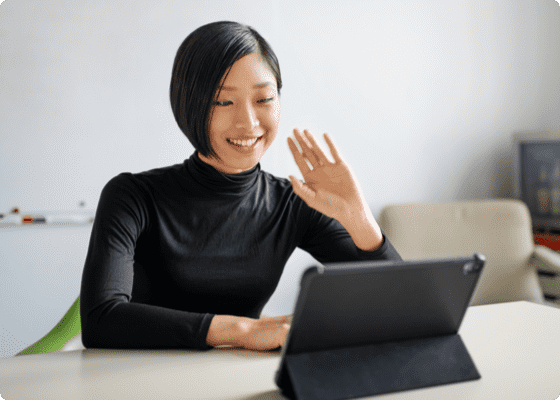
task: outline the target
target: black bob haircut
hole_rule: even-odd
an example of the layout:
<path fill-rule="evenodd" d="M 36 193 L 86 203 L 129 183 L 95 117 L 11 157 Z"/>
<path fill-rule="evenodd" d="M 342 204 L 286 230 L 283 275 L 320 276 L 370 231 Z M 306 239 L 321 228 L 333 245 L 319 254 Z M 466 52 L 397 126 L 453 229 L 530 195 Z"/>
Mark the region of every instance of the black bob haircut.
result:
<path fill-rule="evenodd" d="M 212 104 L 215 99 L 219 85 L 234 63 L 241 58 L 250 54 L 259 54 L 268 65 L 276 79 L 278 95 L 282 86 L 281 74 L 278 60 L 271 47 L 261 35 L 251 27 L 236 22 L 226 21 L 220 21 L 201 26 L 186 37 L 177 52 L 174 62 L 170 87 L 170 98 L 173 114 L 180 128 L 198 152 L 207 157 L 216 155 L 210 143 L 209 134 L 209 123 L 211 118 Z"/>

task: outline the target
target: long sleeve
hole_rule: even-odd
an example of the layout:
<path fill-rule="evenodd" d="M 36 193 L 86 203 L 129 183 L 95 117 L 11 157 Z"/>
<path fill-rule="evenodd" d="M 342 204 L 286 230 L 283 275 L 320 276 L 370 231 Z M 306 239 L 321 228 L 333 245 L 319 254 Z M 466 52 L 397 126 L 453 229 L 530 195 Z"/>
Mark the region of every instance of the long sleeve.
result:
<path fill-rule="evenodd" d="M 151 211 L 145 198 L 149 195 L 138 182 L 127 178 L 126 174 L 121 174 L 108 182 L 101 194 L 93 227 L 81 283 L 81 305 L 82 339 L 85 347 L 118 348 L 192 348 L 203 349 L 210 348 L 205 341 L 213 315 L 206 313 L 195 313 L 153 305 L 132 302 L 135 255 L 136 248 L 142 233 L 149 229 Z"/>

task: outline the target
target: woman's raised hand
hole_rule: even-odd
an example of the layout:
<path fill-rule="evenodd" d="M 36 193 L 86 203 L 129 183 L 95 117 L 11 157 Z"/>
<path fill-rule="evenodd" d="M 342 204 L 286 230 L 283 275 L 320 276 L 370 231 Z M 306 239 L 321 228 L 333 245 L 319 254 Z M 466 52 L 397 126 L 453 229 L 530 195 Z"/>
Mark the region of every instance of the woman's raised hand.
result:
<path fill-rule="evenodd" d="M 347 212 L 353 208 L 360 207 L 362 202 L 362 196 L 357 181 L 349 167 L 343 160 L 329 136 L 325 133 L 324 137 L 334 161 L 330 161 L 313 136 L 309 131 L 305 130 L 301 134 L 298 129 L 294 129 L 295 141 L 289 136 L 288 144 L 297 165 L 302 173 L 305 183 L 290 175 L 290 179 L 295 193 L 305 201 L 307 205 L 324 214 L 341 222 L 348 218 Z M 301 150 L 296 147 L 296 140 Z"/>
<path fill-rule="evenodd" d="M 342 158 L 329 136 L 325 132 L 324 137 L 334 161 L 330 161 L 313 136 L 309 131 L 304 130 L 302 135 L 299 130 L 294 129 L 295 140 L 289 137 L 288 144 L 296 163 L 302 174 L 305 183 L 292 176 L 290 178 L 294 192 L 310 207 L 332 218 L 336 219 L 345 227 L 352 237 L 356 245 L 363 250 L 373 250 L 382 245 L 382 236 L 381 231 L 374 219 L 362 193 L 357 180 L 350 168 Z M 300 148 L 296 147 L 296 141 Z"/>

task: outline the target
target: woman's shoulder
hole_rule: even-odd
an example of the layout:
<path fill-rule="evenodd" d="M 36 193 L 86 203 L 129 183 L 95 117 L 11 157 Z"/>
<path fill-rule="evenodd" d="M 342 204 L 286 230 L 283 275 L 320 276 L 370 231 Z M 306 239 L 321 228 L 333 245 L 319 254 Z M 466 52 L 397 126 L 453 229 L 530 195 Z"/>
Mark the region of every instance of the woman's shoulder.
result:
<path fill-rule="evenodd" d="M 155 168 L 138 172 L 122 172 L 111 178 L 105 185 L 103 192 L 110 192 L 113 194 L 127 195 L 135 197 L 142 197 L 150 194 L 162 187 L 166 187 L 173 186 L 173 181 L 177 181 L 178 177 L 181 173 L 182 163 L 168 166 Z"/>
<path fill-rule="evenodd" d="M 108 182 L 108 184 L 120 184 L 124 185 L 131 184 L 157 184 L 174 177 L 180 176 L 183 164 L 175 164 L 168 166 L 155 168 L 138 172 L 122 172 L 112 178 Z"/>

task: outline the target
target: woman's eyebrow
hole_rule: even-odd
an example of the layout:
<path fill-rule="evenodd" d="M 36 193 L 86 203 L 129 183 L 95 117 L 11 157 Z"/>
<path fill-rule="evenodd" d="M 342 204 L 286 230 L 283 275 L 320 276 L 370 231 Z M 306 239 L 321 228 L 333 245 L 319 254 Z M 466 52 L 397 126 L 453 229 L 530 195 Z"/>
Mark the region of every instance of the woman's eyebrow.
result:
<path fill-rule="evenodd" d="M 252 87 L 255 89 L 260 89 L 268 86 L 272 86 L 275 84 L 274 83 L 270 81 L 266 81 L 255 85 Z M 233 91 L 237 90 L 237 87 L 227 86 L 221 86 L 220 89 L 226 91 Z"/>

